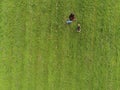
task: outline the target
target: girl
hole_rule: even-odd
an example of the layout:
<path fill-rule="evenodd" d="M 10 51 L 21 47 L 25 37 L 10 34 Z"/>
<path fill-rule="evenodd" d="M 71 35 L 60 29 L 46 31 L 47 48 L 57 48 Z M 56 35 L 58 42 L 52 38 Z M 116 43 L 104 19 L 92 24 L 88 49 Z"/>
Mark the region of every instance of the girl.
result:
<path fill-rule="evenodd" d="M 81 31 L 81 27 L 79 23 L 77 27 L 77 32 L 80 32 Z"/>

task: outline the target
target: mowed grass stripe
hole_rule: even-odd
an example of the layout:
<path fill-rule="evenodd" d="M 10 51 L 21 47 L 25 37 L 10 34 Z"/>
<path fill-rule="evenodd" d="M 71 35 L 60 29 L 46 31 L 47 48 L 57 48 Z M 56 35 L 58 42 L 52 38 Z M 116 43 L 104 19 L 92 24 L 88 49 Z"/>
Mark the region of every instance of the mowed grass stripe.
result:
<path fill-rule="evenodd" d="M 82 7 L 81 4 L 78 8 L 78 2 L 73 0 L 71 1 L 68 0 L 67 2 L 68 4 L 69 2 L 68 7 L 66 11 L 70 11 L 66 14 L 68 15 L 72 12 L 75 13 L 76 22 L 75 20 L 71 25 L 73 27 L 70 27 L 69 40 L 68 46 L 69 48 L 68 53 L 69 51 L 68 56 L 69 54 L 68 58 L 69 72 L 69 76 L 70 80 L 69 78 L 68 83 L 70 82 L 69 87 L 71 88 L 66 88 L 72 90 L 78 89 L 76 88 L 82 86 L 76 82 L 80 81 L 78 82 L 82 83 L 81 82 L 79 79 L 80 76 L 81 78 L 81 75 L 78 75 L 80 71 L 82 75 L 81 68 L 78 67 L 80 65 L 80 67 L 82 67 L 81 63 L 80 63 L 80 59 L 81 53 L 78 54 L 78 52 L 81 52 L 80 47 L 77 47 L 81 44 L 82 40 L 81 42 L 79 42 L 80 44 L 78 44 L 78 41 L 80 41 L 81 33 L 77 33 L 76 30 L 78 22 L 79 23 L 81 24 L 82 23 L 81 19 L 82 21 L 81 15 L 82 17 L 82 12 L 78 14 L 79 9 L 83 8 Z M 79 68 L 79 72 L 77 71 Z"/>
<path fill-rule="evenodd" d="M 2 1 L 1 4 L 1 10 L 2 8 L 1 15 L 1 19 L 2 19 L 0 23 L 1 27 L 0 32 L 1 30 L 1 34 L 2 36 L 0 38 L 2 39 L 0 43 L 0 46 L 2 50 L 0 55 L 1 59 L 0 57 L 1 64 L 0 71 L 1 71 L 0 78 L 0 83 L 2 83 L 0 86 L 1 89 L 9 89 L 7 88 L 11 89 L 11 78 L 10 73 L 11 75 L 10 69 L 10 65 L 7 60 L 8 60 L 8 57 L 10 57 L 10 50 L 6 49 L 6 47 L 8 40 L 6 40 L 6 33 L 8 32 L 4 31 L 8 29 L 7 17 L 6 19 L 4 19 L 6 16 L 6 10 L 7 8 L 5 4 L 4 5 L 5 1 Z M 6 53 L 7 51 L 7 55 Z"/>
<path fill-rule="evenodd" d="M 25 66 L 25 70 L 26 72 L 24 74 L 24 89 L 27 89 L 32 90 L 32 88 L 35 88 L 35 83 L 34 85 L 35 81 L 34 83 L 35 80 L 35 77 L 34 72 L 35 74 L 34 70 L 35 56 L 35 47 L 36 49 L 35 44 L 36 44 L 35 41 L 36 43 L 35 38 L 35 30 L 34 32 L 35 28 L 34 23 L 35 23 L 34 18 L 34 11 L 32 7 L 32 5 L 34 5 L 32 0 L 28 1 L 29 0 L 26 0 L 26 9 L 25 7 L 26 11 L 26 23 L 25 21 L 26 25 L 26 32 L 25 39 L 26 43 L 24 44 L 26 44 L 25 55 L 25 60 L 24 58 Z"/>
<path fill-rule="evenodd" d="M 68 17 L 71 12 L 70 11 L 70 6 L 71 8 L 70 3 L 72 2 L 66 1 L 61 1 L 59 2 L 61 7 L 58 8 L 61 8 L 59 12 L 59 15 L 61 15 L 61 17 L 59 16 L 60 18 L 64 20 L 64 21 L 59 21 L 63 23 L 61 23 L 60 31 L 61 29 L 62 38 L 60 35 L 61 39 L 60 37 L 61 42 L 60 40 L 61 44 L 59 45 L 61 48 L 60 52 L 61 51 L 62 52 L 61 57 L 62 55 L 62 62 L 61 66 L 62 64 L 61 71 L 61 89 L 66 90 L 66 89 L 70 89 L 70 86 L 74 85 L 71 83 L 73 83 L 72 79 L 73 81 L 73 73 L 72 69 L 73 69 L 72 67 L 74 63 L 71 63 L 75 60 L 71 60 L 70 49 L 69 47 L 70 43 L 70 37 L 71 39 L 70 34 L 71 33 L 73 32 L 73 28 L 72 27 L 74 23 L 70 25 L 64 25 L 65 21 L 69 18 Z M 72 90 L 72 87 L 71 88 Z"/>
<path fill-rule="evenodd" d="M 77 85 L 76 89 L 80 88 L 84 88 L 85 90 L 86 86 L 89 87 L 89 89 L 92 88 L 88 86 L 93 86 L 87 83 L 91 82 L 90 81 L 91 77 L 90 78 L 91 74 L 89 71 L 91 70 L 87 70 L 89 69 L 87 68 L 92 69 L 92 65 L 90 64 L 93 64 L 89 62 L 91 62 L 90 58 L 91 60 L 91 54 L 87 55 L 87 52 L 91 52 L 91 49 L 87 47 L 91 46 L 91 44 L 88 40 L 92 39 L 88 37 L 92 34 L 88 32 L 90 32 L 91 31 L 89 27 L 88 27 L 90 23 L 86 23 L 86 26 L 85 23 L 85 22 L 89 22 L 90 19 L 91 22 L 90 15 L 88 19 L 87 15 L 89 15 L 89 12 L 87 6 L 89 6 L 90 9 L 91 5 L 91 1 L 89 2 L 85 1 L 81 1 L 81 4 L 79 1 L 79 4 L 77 1 L 76 6 L 77 4 L 78 3 L 78 5 L 76 9 L 76 13 L 77 12 L 79 12 L 79 15 L 76 15 L 81 17 L 78 17 L 77 22 L 80 23 L 81 23 L 81 28 L 82 26 L 81 30 L 83 30 L 80 32 L 84 32 L 84 36 L 83 37 L 83 33 L 78 34 L 77 32 L 76 37 L 76 42 L 77 40 L 76 45 L 77 49 L 75 50 L 76 52 L 76 64 L 77 62 L 76 69 L 76 75 L 79 75 L 75 77 L 77 78 L 76 81 L 76 87 Z M 83 51 L 83 47 L 84 49 L 86 51 Z M 90 39 L 85 38 L 87 37 Z M 84 47 L 81 46 L 85 45 L 84 46 Z M 87 65 L 88 63 L 89 65 L 89 66 Z M 79 11 L 77 11 L 78 10 L 79 8 Z M 85 13 L 87 13 L 88 11 L 88 14 Z M 86 60 L 88 59 L 89 61 Z M 85 5 L 86 3 L 86 7 Z M 88 21 L 86 21 L 87 19 Z M 85 25 L 85 27 L 83 26 Z M 77 83 L 78 82 L 80 83 Z"/>
<path fill-rule="evenodd" d="M 8 13 L 12 14 L 9 12 L 13 9 L 9 8 L 10 6 L 10 4 L 11 6 L 13 2 L 10 3 L 8 2 L 3 1 L 2 3 L 3 3 L 2 9 L 3 9 L 2 13 L 3 17 L 7 17 L 6 20 L 4 19 L 2 28 L 3 32 L 2 33 L 4 34 L 3 38 L 3 42 L 0 43 L 2 43 L 1 46 L 3 49 L 3 51 L 1 52 L 3 52 L 1 56 L 3 56 L 3 58 L 2 59 L 5 67 L 5 71 L 4 69 L 5 72 L 1 72 L 5 75 L 2 76 L 5 76 L 1 79 L 5 79 L 3 83 L 2 81 L 2 83 L 7 86 L 2 89 L 9 89 L 10 88 L 11 90 L 12 86 L 12 77 L 13 79 L 12 74 L 13 70 L 12 69 L 12 61 L 13 63 L 12 56 L 12 51 L 11 53 L 13 46 L 12 45 L 14 41 L 13 42 L 13 38 L 14 34 L 10 31 L 13 29 L 9 27 L 12 25 L 10 21 L 11 19 L 10 15 L 8 18 Z M 6 7 L 7 4 L 8 7 Z"/>
<path fill-rule="evenodd" d="M 61 24 L 63 15 L 60 14 L 62 14 L 61 11 L 61 1 L 55 1 L 51 3 L 52 7 L 55 11 L 51 11 L 51 29 L 53 30 L 50 30 L 54 33 L 51 34 L 52 36 L 51 42 L 52 44 L 51 43 L 52 47 L 51 52 L 53 52 L 50 57 L 49 70 L 49 74 L 50 72 L 49 77 L 49 84 L 50 90 L 54 89 L 58 89 L 59 90 L 61 87 L 61 83 L 62 85 L 61 81 L 62 65 L 62 58 L 64 58 L 60 55 L 62 55 L 61 49 L 62 49 L 61 45 L 62 45 L 61 41 L 63 40 L 62 37 L 63 30 L 61 29 L 62 25 Z"/>
<path fill-rule="evenodd" d="M 34 81 L 35 81 L 36 85 L 35 85 L 37 90 L 41 89 L 45 89 L 46 90 L 48 87 L 48 66 L 49 62 L 47 60 L 49 59 L 47 59 L 49 54 L 46 54 L 46 53 L 48 50 L 48 48 L 46 48 L 46 45 L 48 45 L 47 36 L 46 34 L 48 29 L 47 30 L 48 26 L 48 21 L 47 23 L 48 17 L 47 19 L 48 14 L 45 12 L 47 12 L 47 8 L 49 7 L 45 7 L 48 5 L 43 5 L 46 3 L 43 1 L 39 1 L 39 0 L 31 4 L 34 6 L 32 7 L 34 12 L 34 22 L 33 20 L 34 24 L 34 28 L 35 38 L 34 38 L 37 45 L 36 47 L 35 45 L 36 49 L 36 59 L 35 59 L 36 61 L 34 65 L 35 66 L 34 69 L 34 73 L 36 73 Z M 42 4 L 41 6 L 38 4 Z"/>
<path fill-rule="evenodd" d="M 20 35 L 23 35 L 24 31 L 23 32 L 24 28 L 24 26 L 22 29 L 22 25 L 20 19 L 18 24 L 17 22 L 18 18 L 17 19 L 17 15 L 20 15 L 16 12 L 17 11 L 12 9 L 16 6 L 14 5 L 16 5 L 14 1 L 8 2 L 7 1 L 5 2 L 4 0 L 3 4 L 3 8 L 4 10 L 6 8 L 5 12 L 3 9 L 3 13 L 2 14 L 7 17 L 6 21 L 3 21 L 4 26 L 3 24 L 2 30 L 4 30 L 4 35 L 3 42 L 2 44 L 4 45 L 3 50 L 3 52 L 6 52 L 3 54 L 3 58 L 4 57 L 6 57 L 6 59 L 4 58 L 4 59 L 3 63 L 4 61 L 6 62 L 5 65 L 7 71 L 5 75 L 7 75 L 5 76 L 10 78 L 5 78 L 9 81 L 4 82 L 9 84 L 5 86 L 7 86 L 6 88 L 6 90 L 8 86 L 9 89 L 13 89 L 13 90 L 17 88 L 21 88 L 22 87 L 21 84 L 22 80 L 21 78 L 23 74 L 22 74 L 21 70 L 23 66 L 22 61 L 24 59 L 20 57 L 23 57 L 23 52 L 22 54 L 24 47 L 23 49 L 24 44 L 20 43 L 20 42 L 25 38 L 19 35 L 16 34 L 20 33 L 18 34 L 23 33 Z M 5 55 L 4 54 L 5 54 L 9 56 L 4 56 Z M 10 14 L 8 17 L 8 13 Z M 18 29 L 16 32 L 16 28 Z M 19 81 L 19 82 L 16 81 L 20 80 Z M 22 15 L 21 13 L 20 16 Z M 5 4 L 5 8 L 4 6 Z M 19 10 L 18 8 L 17 10 Z M 14 11 L 14 15 L 13 13 Z M 4 18 L 3 20 L 5 20 Z M 7 4 L 7 7 L 6 6 Z M 5 28 L 6 27 L 8 28 Z M 23 38 L 20 38 L 21 37 Z M 18 87 L 15 87 L 16 86 Z"/>
<path fill-rule="evenodd" d="M 59 81 L 57 78 L 58 82 L 56 82 L 56 77 L 57 76 L 56 73 L 57 72 L 55 67 L 56 67 L 57 60 L 56 59 L 56 52 L 57 46 L 55 42 L 57 41 L 57 39 L 56 34 L 58 30 L 56 28 L 56 22 L 57 24 L 56 17 L 56 1 L 51 0 L 48 9 L 49 7 L 49 14 L 48 19 L 49 17 L 48 21 L 49 19 L 49 24 L 47 25 L 50 25 L 46 28 L 48 29 L 47 32 L 48 30 L 47 36 L 50 49 L 49 47 L 48 51 L 49 49 L 48 60 L 47 61 L 49 62 L 48 67 L 48 90 L 50 90 L 54 89 L 54 86 L 56 89 L 57 84 Z M 55 84 L 55 82 L 56 83 L 56 87 Z M 47 44 L 46 47 L 48 46 Z"/>
<path fill-rule="evenodd" d="M 110 48 L 111 53 L 112 51 L 111 55 L 112 57 L 110 59 L 110 68 L 114 68 L 117 67 L 113 65 L 113 61 L 114 59 L 114 64 L 116 64 L 115 61 L 117 60 L 116 57 L 113 56 L 115 56 L 117 52 L 115 48 L 116 48 L 116 45 L 112 43 L 112 42 L 116 41 L 115 37 L 115 33 L 117 28 L 116 29 L 118 22 L 117 24 L 117 19 L 113 19 L 116 17 L 117 17 L 115 13 L 116 13 L 116 10 L 113 9 L 115 8 L 111 6 L 114 5 L 115 5 L 115 2 L 112 2 L 107 5 L 111 5 L 110 6 L 112 7 L 111 8 L 107 8 L 108 13 L 107 17 L 110 17 L 108 19 L 109 23 L 108 21 L 109 25 L 108 23 L 109 28 L 108 26 L 109 31 L 108 34 L 109 34 L 108 37 L 110 38 L 109 42 L 110 46 L 113 46 L 111 47 Z M 118 74 L 116 72 L 117 68 L 116 70 L 112 69 L 110 69 L 112 73 L 111 76 L 111 78 L 107 80 L 109 81 L 110 80 L 109 84 L 112 88 L 117 90 L 116 82 L 112 83 L 114 82 L 111 82 L 112 80 L 116 78 L 116 74 Z M 113 28 L 113 30 L 110 29 Z M 112 9 L 112 13 L 111 11 Z M 114 33 L 113 31 L 114 29 Z M 111 62 L 112 60 L 112 64 Z"/>
<path fill-rule="evenodd" d="M 28 73 L 27 78 L 30 73 L 31 77 L 32 78 L 28 78 L 28 80 L 31 80 L 27 82 L 29 82 L 28 84 L 28 88 L 32 88 L 31 89 L 36 87 L 36 89 L 40 89 L 39 88 L 43 89 L 47 89 L 47 85 L 48 73 L 48 65 L 47 58 L 46 58 L 48 55 L 46 53 L 47 48 L 46 47 L 47 43 L 45 43 L 47 39 L 46 37 L 47 29 L 48 22 L 46 22 L 48 18 L 45 17 L 47 16 L 44 12 L 45 9 L 46 11 L 46 7 L 43 5 L 42 5 L 39 7 L 39 5 L 37 5 L 37 2 L 32 1 L 32 2 L 29 3 L 29 8 L 30 16 L 28 18 L 28 35 L 29 35 L 31 35 L 31 39 L 30 36 L 27 37 L 29 38 L 29 40 L 28 44 L 30 41 L 31 46 L 28 46 L 32 49 L 28 50 L 28 52 L 29 54 L 32 50 L 32 54 L 29 55 L 33 57 L 29 58 L 32 60 L 29 66 L 30 67 L 31 67 L 30 71 L 28 71 Z M 38 26 L 37 22 L 40 22 L 40 25 L 37 29 L 36 27 L 36 23 Z M 40 10 L 36 11 L 35 7 L 38 7 L 39 9 Z M 41 15 L 40 16 L 37 21 L 37 15 Z M 37 67 L 35 64 L 38 62 L 38 63 Z M 43 2 L 39 2 L 38 0 L 38 3 L 44 3 Z M 38 41 L 39 39 L 38 43 L 36 42 L 38 38 Z M 34 81 L 32 84 L 30 81 Z M 39 61 L 37 61 L 37 57 L 38 56 L 38 59 Z M 35 76 L 34 73 L 36 72 L 37 72 Z M 30 23 L 32 22 L 32 27 Z M 37 83 L 33 85 L 34 82 Z M 36 75 L 38 76 L 36 79 Z M 36 54 L 38 53 L 38 55 L 37 55 Z M 38 70 L 35 69 L 37 68 Z M 44 28 L 43 26 L 44 24 Z M 30 29 L 30 33 L 29 31 Z M 31 66 L 32 64 L 32 68 Z M 40 48 L 37 48 L 38 47 Z M 34 62 L 35 61 L 37 62 Z M 32 85 L 34 86 L 31 86 Z M 29 87 L 30 86 L 32 87 Z"/>

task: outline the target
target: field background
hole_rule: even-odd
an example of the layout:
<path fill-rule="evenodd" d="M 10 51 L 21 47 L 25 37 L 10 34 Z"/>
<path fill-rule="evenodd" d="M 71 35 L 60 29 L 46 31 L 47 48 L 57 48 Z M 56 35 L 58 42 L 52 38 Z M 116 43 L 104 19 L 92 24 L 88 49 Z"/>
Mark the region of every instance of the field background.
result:
<path fill-rule="evenodd" d="M 0 0 L 0 90 L 120 90 L 120 0 Z M 66 21 L 68 17 L 71 12 L 74 12 L 77 20 L 70 25 L 66 25 Z M 81 23 L 81 32 L 77 34 L 76 29 L 77 23 Z"/>

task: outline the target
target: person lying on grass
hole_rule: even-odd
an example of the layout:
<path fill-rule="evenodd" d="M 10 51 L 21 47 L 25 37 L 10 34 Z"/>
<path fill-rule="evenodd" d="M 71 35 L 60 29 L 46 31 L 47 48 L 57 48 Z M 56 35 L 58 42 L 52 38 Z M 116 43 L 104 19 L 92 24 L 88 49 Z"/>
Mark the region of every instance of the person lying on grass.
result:
<path fill-rule="evenodd" d="M 75 21 L 75 16 L 72 12 L 69 16 L 69 18 L 66 22 L 67 24 L 71 24 L 74 19 Z"/>

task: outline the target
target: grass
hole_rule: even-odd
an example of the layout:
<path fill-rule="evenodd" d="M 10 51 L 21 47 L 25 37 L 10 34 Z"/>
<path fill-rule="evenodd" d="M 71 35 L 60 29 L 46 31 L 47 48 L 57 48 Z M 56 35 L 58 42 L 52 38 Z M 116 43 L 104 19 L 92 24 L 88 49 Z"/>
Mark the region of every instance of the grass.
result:
<path fill-rule="evenodd" d="M 0 90 L 120 90 L 120 28 L 120 19 L 119 21 L 120 13 L 120 0 L 113 1 L 115 0 L 108 1 L 110 0 L 99 1 L 101 0 L 39 0 L 2 0 L 0 3 Z M 75 13 L 77 20 L 70 25 L 66 25 L 65 23 L 68 17 L 71 12 Z M 81 23 L 81 32 L 77 34 L 76 29 L 77 23 Z"/>

